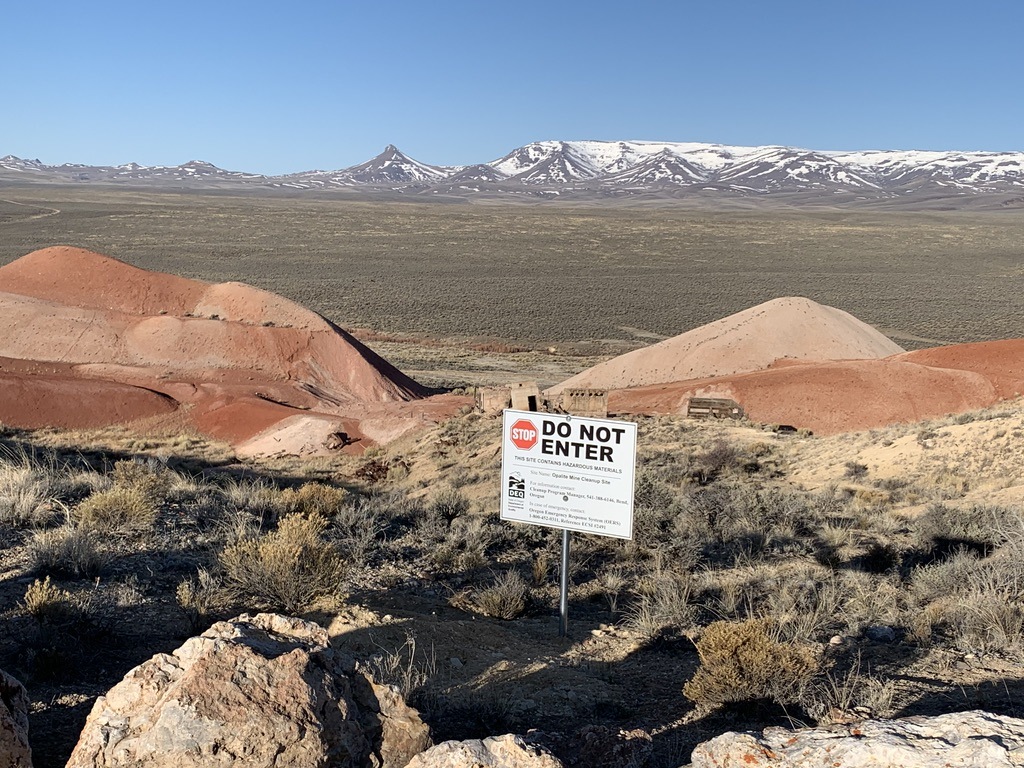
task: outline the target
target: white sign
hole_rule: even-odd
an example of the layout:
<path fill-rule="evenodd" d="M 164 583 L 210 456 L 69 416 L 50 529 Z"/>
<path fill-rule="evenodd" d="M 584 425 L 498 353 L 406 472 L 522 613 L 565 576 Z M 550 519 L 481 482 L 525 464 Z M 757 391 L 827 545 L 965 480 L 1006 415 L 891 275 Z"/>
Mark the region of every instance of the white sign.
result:
<path fill-rule="evenodd" d="M 633 538 L 633 500 L 637 426 L 631 422 L 524 411 L 504 410 L 502 453 L 501 519 L 625 539 Z"/>

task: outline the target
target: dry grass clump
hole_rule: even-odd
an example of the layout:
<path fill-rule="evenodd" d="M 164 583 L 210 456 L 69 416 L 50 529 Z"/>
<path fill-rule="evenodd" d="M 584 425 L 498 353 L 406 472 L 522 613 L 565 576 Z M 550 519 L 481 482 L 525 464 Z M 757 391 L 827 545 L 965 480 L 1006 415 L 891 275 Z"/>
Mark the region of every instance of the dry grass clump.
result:
<path fill-rule="evenodd" d="M 131 489 L 148 499 L 154 504 L 158 504 L 166 498 L 172 486 L 173 473 L 158 465 L 134 461 L 122 460 L 115 463 L 111 476 L 114 488 Z"/>
<path fill-rule="evenodd" d="M 210 617 L 227 606 L 226 594 L 220 579 L 205 568 L 200 568 L 194 577 L 190 577 L 180 582 L 176 588 L 175 595 L 178 605 L 184 612 L 193 631 L 200 631 L 210 623 Z"/>
<path fill-rule="evenodd" d="M 910 575 L 908 589 L 918 608 L 911 621 L 913 634 L 922 642 L 930 642 L 938 638 L 947 640 L 954 648 L 966 652 L 982 653 L 1024 650 L 1024 562 L 1017 542 L 1010 542 L 985 558 L 973 550 L 961 549 L 944 560 L 916 568 Z"/>
<path fill-rule="evenodd" d="M 862 660 L 859 653 L 847 670 L 841 673 L 830 671 L 816 680 L 804 692 L 801 703 L 805 710 L 819 726 L 837 723 L 845 723 L 867 717 L 887 718 L 894 716 L 895 682 L 871 674 L 862 670 Z"/>
<path fill-rule="evenodd" d="M 392 650 L 384 649 L 358 664 L 358 668 L 367 673 L 377 682 L 396 686 L 403 698 L 407 701 L 420 696 L 437 674 L 437 659 L 432 647 L 429 653 L 418 650 L 415 637 L 409 633 L 402 645 Z"/>
<path fill-rule="evenodd" d="M 272 524 L 287 510 L 282 492 L 264 478 L 229 477 L 221 482 L 220 493 L 229 512 L 244 512 L 265 524 Z"/>
<path fill-rule="evenodd" d="M 684 696 L 698 704 L 712 705 L 760 699 L 770 699 L 781 704 L 799 702 L 803 691 L 821 667 L 818 655 L 811 646 L 780 640 L 775 623 L 766 619 L 752 619 L 741 622 L 716 621 L 706 627 L 696 644 L 701 666 L 683 689 Z"/>
<path fill-rule="evenodd" d="M 337 593 L 344 570 L 342 559 L 332 546 L 322 538 L 328 522 L 322 518 L 288 515 L 281 520 L 276 530 L 255 538 L 243 540 L 229 546 L 221 553 L 219 560 L 224 572 L 224 584 L 239 600 L 270 610 L 281 610 L 293 614 L 311 607 L 318 599 Z"/>
<path fill-rule="evenodd" d="M 30 566 L 33 572 L 58 575 L 59 574 L 80 578 L 92 578 L 100 575 L 107 562 L 107 555 L 103 552 L 97 533 L 87 526 L 80 526 L 69 522 L 57 528 L 37 531 L 27 542 L 27 549 Z"/>
<path fill-rule="evenodd" d="M 528 586 L 525 580 L 517 571 L 511 570 L 500 573 L 495 577 L 492 585 L 476 592 L 470 600 L 470 606 L 477 612 L 490 617 L 506 620 L 511 620 L 520 616 L 525 612 L 528 602 Z"/>
<path fill-rule="evenodd" d="M 684 628 L 692 626 L 697 619 L 698 611 L 692 601 L 693 595 L 693 584 L 688 574 L 658 570 L 641 580 L 638 587 L 639 597 L 625 612 L 624 625 L 650 640 L 669 628 Z"/>
<path fill-rule="evenodd" d="M 70 472 L 53 459 L 41 458 L 24 450 L 19 451 L 3 450 L 0 454 L 0 524 L 20 528 L 47 525 L 59 515 L 58 496 L 68 488 L 66 477 Z"/>

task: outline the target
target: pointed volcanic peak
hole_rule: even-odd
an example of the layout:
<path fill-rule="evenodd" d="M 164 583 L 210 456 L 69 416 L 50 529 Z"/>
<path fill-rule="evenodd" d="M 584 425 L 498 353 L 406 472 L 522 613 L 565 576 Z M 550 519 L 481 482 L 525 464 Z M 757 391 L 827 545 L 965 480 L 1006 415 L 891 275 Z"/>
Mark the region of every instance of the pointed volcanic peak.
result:
<path fill-rule="evenodd" d="M 842 310 L 822 305 L 804 297 L 786 297 L 772 300 L 650 346 L 617 357 L 586 370 L 549 390 L 551 394 L 573 387 L 615 389 L 707 378 L 765 369 L 779 360 L 831 360 L 884 358 L 904 350 L 875 329 Z"/>
<path fill-rule="evenodd" d="M 359 183 L 374 184 L 400 184 L 416 182 L 431 182 L 441 180 L 450 175 L 450 170 L 441 167 L 428 165 L 415 160 L 406 155 L 393 145 L 388 145 L 382 153 L 367 162 L 349 168 L 344 171 L 345 177 Z"/>
<path fill-rule="evenodd" d="M 767 147 L 722 170 L 717 177 L 718 182 L 765 190 L 836 187 L 876 189 L 877 185 L 861 174 L 828 154 L 784 147 Z"/>
<path fill-rule="evenodd" d="M 26 160 L 10 154 L 0 158 L 0 168 L 17 171 L 38 171 L 46 168 L 46 166 L 38 160 Z"/>
<path fill-rule="evenodd" d="M 604 177 L 603 182 L 616 186 L 639 186 L 648 187 L 688 185 L 707 181 L 706 173 L 670 150 L 666 149 L 623 171 Z"/>

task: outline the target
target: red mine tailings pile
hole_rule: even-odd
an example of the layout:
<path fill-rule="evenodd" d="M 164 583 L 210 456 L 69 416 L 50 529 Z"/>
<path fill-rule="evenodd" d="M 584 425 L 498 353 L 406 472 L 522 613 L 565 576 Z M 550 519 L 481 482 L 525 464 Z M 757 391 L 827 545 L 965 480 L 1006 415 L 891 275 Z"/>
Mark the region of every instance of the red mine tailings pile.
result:
<path fill-rule="evenodd" d="M 167 415 L 171 410 L 200 431 L 232 441 L 249 452 L 311 451 L 331 433 L 344 432 L 362 445 L 395 436 L 414 424 L 451 409 L 452 403 L 415 404 L 427 391 L 363 345 L 315 313 L 277 295 L 239 283 L 212 284 L 138 269 L 108 257 L 77 248 L 57 247 L 36 251 L 0 269 L 0 421 L 15 426 L 96 426 Z"/>
<path fill-rule="evenodd" d="M 803 299 L 791 298 L 774 300 L 645 349 L 638 350 L 589 369 L 551 391 L 570 386 L 610 388 L 609 411 L 621 414 L 685 413 L 691 397 L 729 398 L 741 404 L 749 417 L 758 422 L 785 424 L 826 435 L 924 419 L 981 408 L 1024 393 L 1024 339 L 960 345 L 905 352 L 879 333 L 847 313 Z"/>

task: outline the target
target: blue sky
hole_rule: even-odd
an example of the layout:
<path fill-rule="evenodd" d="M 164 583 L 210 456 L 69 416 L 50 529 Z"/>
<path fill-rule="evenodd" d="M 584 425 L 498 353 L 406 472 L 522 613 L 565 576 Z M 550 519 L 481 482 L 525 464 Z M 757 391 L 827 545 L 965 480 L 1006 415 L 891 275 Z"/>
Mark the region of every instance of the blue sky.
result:
<path fill-rule="evenodd" d="M 199 158 L 229 169 L 271 173 L 342 168 L 370 158 L 391 142 L 424 163 L 459 164 L 492 160 L 527 142 L 546 139 L 633 139 L 788 145 L 819 149 L 935 149 L 1024 150 L 1024 1 L 887 0 L 606 2 L 594 0 L 308 2 L 154 0 L 71 2 L 9 2 L 0 16 L 0 70 L 5 73 L 0 110 L 0 153 L 59 163 L 113 164 L 127 162 L 172 165 Z"/>

